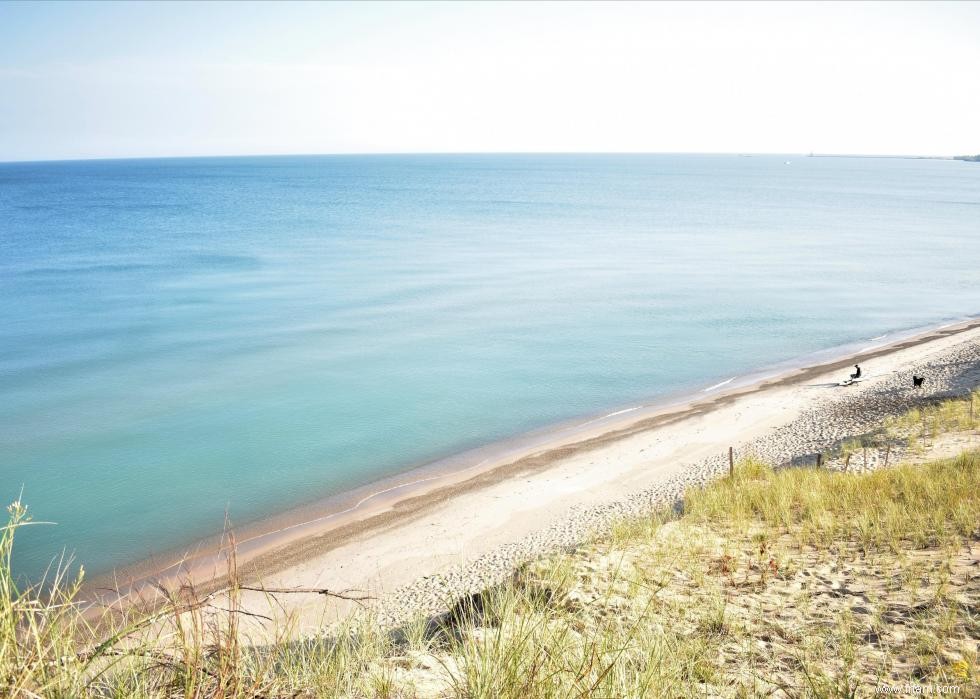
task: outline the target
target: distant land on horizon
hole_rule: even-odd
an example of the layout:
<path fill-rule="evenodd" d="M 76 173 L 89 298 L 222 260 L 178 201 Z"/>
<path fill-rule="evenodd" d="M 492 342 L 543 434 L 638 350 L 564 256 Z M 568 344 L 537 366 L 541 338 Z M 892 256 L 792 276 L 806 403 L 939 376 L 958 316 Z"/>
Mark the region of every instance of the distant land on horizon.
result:
<path fill-rule="evenodd" d="M 820 153 L 810 152 L 807 157 L 844 158 L 880 158 L 903 159 L 928 159 L 949 160 L 980 161 L 980 155 L 973 156 L 965 155 L 950 156 L 928 155 L 890 155 L 876 154 Z"/>

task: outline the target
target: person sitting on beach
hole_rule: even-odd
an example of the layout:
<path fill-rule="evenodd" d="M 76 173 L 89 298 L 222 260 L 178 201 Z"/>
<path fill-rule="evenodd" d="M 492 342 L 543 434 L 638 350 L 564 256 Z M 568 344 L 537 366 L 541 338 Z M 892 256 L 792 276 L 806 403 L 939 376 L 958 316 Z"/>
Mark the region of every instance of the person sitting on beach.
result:
<path fill-rule="evenodd" d="M 856 369 L 855 373 L 850 374 L 850 379 L 854 380 L 860 378 L 861 376 L 861 369 L 859 365 L 855 364 L 855 369 Z"/>

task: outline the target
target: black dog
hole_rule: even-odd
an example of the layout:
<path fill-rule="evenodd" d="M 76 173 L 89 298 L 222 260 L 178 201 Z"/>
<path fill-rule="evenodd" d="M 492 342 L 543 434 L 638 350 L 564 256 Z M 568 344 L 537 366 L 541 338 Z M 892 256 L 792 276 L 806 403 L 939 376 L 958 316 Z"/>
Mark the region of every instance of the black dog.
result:
<path fill-rule="evenodd" d="M 913 374 L 913 384 L 915 388 L 921 387 L 925 379 L 925 377 L 918 377 Z"/>

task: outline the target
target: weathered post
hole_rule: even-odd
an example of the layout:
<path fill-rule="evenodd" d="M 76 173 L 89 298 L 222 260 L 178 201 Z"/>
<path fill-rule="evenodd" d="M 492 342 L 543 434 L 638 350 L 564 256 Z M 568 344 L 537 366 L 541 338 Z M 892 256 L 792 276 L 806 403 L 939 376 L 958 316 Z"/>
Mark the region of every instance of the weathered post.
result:
<path fill-rule="evenodd" d="M 816 461 L 816 465 L 818 469 L 821 468 L 822 464 L 822 453 L 818 453 L 817 456 Z"/>
<path fill-rule="evenodd" d="M 849 462 L 851 457 L 851 453 L 849 451 L 846 455 L 845 460 L 845 464 L 844 468 L 845 472 L 849 472 Z"/>
<path fill-rule="evenodd" d="M 732 479 L 734 475 L 734 455 L 733 448 L 734 447 L 730 446 L 728 451 L 729 465 L 729 475 Z"/>
<path fill-rule="evenodd" d="M 890 451 L 890 442 L 886 444 L 886 451 L 884 461 L 884 467 L 887 468 L 889 459 Z"/>

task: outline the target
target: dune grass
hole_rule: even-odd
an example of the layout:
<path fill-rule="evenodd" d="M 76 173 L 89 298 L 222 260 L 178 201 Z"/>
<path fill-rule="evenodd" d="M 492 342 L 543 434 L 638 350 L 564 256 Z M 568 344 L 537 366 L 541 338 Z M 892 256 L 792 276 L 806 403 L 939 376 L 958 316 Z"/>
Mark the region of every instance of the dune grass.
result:
<path fill-rule="evenodd" d="M 895 434 L 915 435 L 916 434 L 933 436 L 943 432 L 971 430 L 980 427 L 980 388 L 961 399 L 951 399 L 940 401 L 910 410 L 900 415 L 887 419 L 884 424 L 885 429 Z"/>
<path fill-rule="evenodd" d="M 913 453 L 922 454 L 931 440 L 944 433 L 957 432 L 980 429 L 980 389 L 976 389 L 961 400 L 955 399 L 944 400 L 914 408 L 902 414 L 886 419 L 880 430 L 886 441 L 904 442 Z"/>
<path fill-rule="evenodd" d="M 447 675 L 452 695 L 473 697 L 658 696 L 758 696 L 781 690 L 787 696 L 831 697 L 870 693 L 879 685 L 936 683 L 963 689 L 977 679 L 976 641 L 980 638 L 980 585 L 970 575 L 969 543 L 980 539 L 980 452 L 953 459 L 859 475 L 812 469 L 775 470 L 754 460 L 738 465 L 735 476 L 686 493 L 683 516 L 623 521 L 608 537 L 573 554 L 529 566 L 509 585 L 488 595 L 482 612 L 467 623 L 441 652 L 458 665 Z"/>
<path fill-rule="evenodd" d="M 857 542 L 865 552 L 875 549 L 901 550 L 905 548 L 942 547 L 970 535 L 980 523 L 980 500 L 977 496 L 980 476 L 977 458 L 965 457 L 961 459 L 931 463 L 928 468 L 906 465 L 871 472 L 856 478 L 851 474 L 815 469 L 789 468 L 776 471 L 762 462 L 751 460 L 742 463 L 734 477 L 718 481 L 709 488 L 690 490 L 684 498 L 684 513 L 690 521 L 737 528 L 741 532 L 760 523 L 770 534 L 790 534 L 797 544 L 833 548 L 836 542 Z"/>
<path fill-rule="evenodd" d="M 946 433 L 961 433 L 980 429 L 980 388 L 961 398 L 925 402 L 903 413 L 888 417 L 868 433 L 847 438 L 821 455 L 825 462 L 837 460 L 848 471 L 855 467 L 860 469 L 870 464 L 884 465 L 895 464 L 897 455 L 924 456 L 937 438 Z"/>
<path fill-rule="evenodd" d="M 233 574 L 231 588 L 204 600 L 187 589 L 174 592 L 162 609 L 110 611 L 93 623 L 77 603 L 81 579 L 68 581 L 58 567 L 43 585 L 19 586 L 11 574 L 16 531 L 31 524 L 25 506 L 14 502 L 0 537 L 0 697 L 402 697 L 429 696 L 550 698 L 567 697 L 750 697 L 782 692 L 782 696 L 825 697 L 870 695 L 879 684 L 940 684 L 968 697 L 978 685 L 977 643 L 980 638 L 980 583 L 973 557 L 980 556 L 980 451 L 953 458 L 853 475 L 812 468 L 775 469 L 754 459 L 737 464 L 734 475 L 686 492 L 681 513 L 666 510 L 617 524 L 606 537 L 519 569 L 510 581 L 462 602 L 446 600 L 452 611 L 437 620 L 418 618 L 395 634 L 381 629 L 366 611 L 320 639 L 292 641 L 290 619 L 263 620 L 250 617 L 240 605 L 241 588 Z M 946 429 L 969 428 L 961 413 L 939 406 L 925 417 Z M 250 629 L 273 625 L 276 639 L 260 645 L 251 643 Z M 922 424 L 922 412 L 900 424 Z"/>

